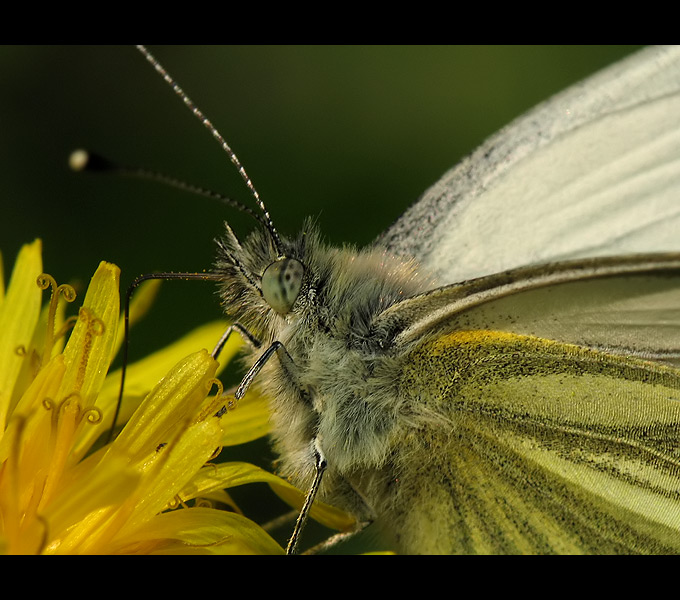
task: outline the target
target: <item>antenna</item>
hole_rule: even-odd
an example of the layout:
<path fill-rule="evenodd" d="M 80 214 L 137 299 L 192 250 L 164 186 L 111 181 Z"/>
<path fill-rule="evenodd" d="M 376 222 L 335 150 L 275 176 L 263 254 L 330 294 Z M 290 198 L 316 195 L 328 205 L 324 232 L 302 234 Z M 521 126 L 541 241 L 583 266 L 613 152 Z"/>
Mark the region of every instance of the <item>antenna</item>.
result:
<path fill-rule="evenodd" d="M 266 226 L 271 235 L 279 258 L 283 257 L 282 244 L 268 212 L 251 180 L 237 156 L 214 125 L 194 103 L 154 56 L 149 51 L 144 45 L 137 45 L 136 47 L 172 89 L 194 115 L 211 133 L 229 157 L 231 162 L 235 166 L 262 212 L 264 217 Z"/>
<path fill-rule="evenodd" d="M 262 216 L 249 207 L 244 205 L 239 202 L 212 190 L 198 186 L 160 172 L 139 167 L 134 167 L 118 164 L 98 154 L 82 149 L 77 149 L 71 153 L 68 160 L 69 166 L 75 172 L 85 171 L 109 173 L 119 175 L 154 181 L 177 189 L 219 201 L 248 215 L 266 227 L 268 223 Z"/>

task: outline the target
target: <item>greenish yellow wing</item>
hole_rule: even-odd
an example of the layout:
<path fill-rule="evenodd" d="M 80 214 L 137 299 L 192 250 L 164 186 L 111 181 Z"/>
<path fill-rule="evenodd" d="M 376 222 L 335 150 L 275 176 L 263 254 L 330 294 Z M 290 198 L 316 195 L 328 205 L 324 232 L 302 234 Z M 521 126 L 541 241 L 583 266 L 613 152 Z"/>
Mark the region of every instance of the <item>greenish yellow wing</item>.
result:
<path fill-rule="evenodd" d="M 397 468 L 395 491 L 388 517 L 396 527 L 402 551 L 428 553 L 670 553 L 680 552 L 680 370 L 633 358 L 622 357 L 529 336 L 493 331 L 461 331 L 423 341 L 410 355 L 400 381 L 400 393 L 409 398 L 418 427 L 399 454 L 405 458 Z"/>

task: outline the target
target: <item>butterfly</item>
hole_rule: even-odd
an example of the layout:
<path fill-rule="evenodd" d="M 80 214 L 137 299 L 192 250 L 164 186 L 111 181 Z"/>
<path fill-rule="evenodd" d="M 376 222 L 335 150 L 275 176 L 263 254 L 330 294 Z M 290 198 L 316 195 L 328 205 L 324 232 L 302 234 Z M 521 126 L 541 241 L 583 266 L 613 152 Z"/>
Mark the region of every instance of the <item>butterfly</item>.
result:
<path fill-rule="evenodd" d="M 260 225 L 241 241 L 226 224 L 214 269 L 225 311 L 250 345 L 250 370 L 236 393 L 239 398 L 252 383 L 271 397 L 274 447 L 280 473 L 317 497 L 347 510 L 361 523 L 380 528 L 399 552 L 427 554 L 460 553 L 667 553 L 680 551 L 680 122 L 680 48 L 648 48 L 552 98 L 509 125 L 446 174 L 372 244 L 363 249 L 329 247 L 311 219 L 292 237 L 280 235 L 239 161 L 224 140 L 220 139 L 261 208 Z M 295 550 L 306 514 L 304 510 L 288 549 Z M 159 71 L 168 75 L 146 50 L 142 50 Z"/>

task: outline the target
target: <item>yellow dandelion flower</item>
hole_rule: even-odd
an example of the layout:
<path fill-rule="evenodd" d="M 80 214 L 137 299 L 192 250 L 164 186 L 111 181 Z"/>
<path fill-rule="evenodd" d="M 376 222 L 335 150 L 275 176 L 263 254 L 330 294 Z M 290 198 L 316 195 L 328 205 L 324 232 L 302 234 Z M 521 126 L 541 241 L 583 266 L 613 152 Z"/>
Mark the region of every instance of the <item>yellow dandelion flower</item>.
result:
<path fill-rule="evenodd" d="M 102 262 L 92 279 L 66 344 L 64 338 L 73 321 L 64 318 L 64 301 L 72 301 L 76 295 L 70 286 L 59 286 L 43 272 L 39 240 L 22 248 L 6 292 L 0 275 L 0 445 L 0 552 L 57 554 L 138 553 L 283 553 L 283 549 L 262 528 L 238 513 L 186 503 L 201 498 L 228 498 L 223 489 L 252 482 L 266 482 L 283 500 L 300 507 L 304 494 L 274 475 L 246 463 L 209 464 L 219 447 L 253 439 L 267 433 L 266 402 L 254 395 L 237 408 L 221 416 L 225 400 L 217 378 L 219 363 L 205 350 L 188 354 L 190 348 L 210 347 L 219 336 L 225 324 L 212 324 L 197 330 L 172 347 L 130 366 L 120 421 L 127 423 L 115 440 L 95 450 L 95 443 L 111 426 L 117 400 L 119 373 L 107 373 L 120 343 L 119 270 L 115 265 Z M 311 516 L 336 529 L 346 530 L 354 524 L 346 514 L 319 503 Z M 222 352 L 223 361 L 238 351 L 238 340 L 232 340 Z M 44 289 L 51 290 L 51 301 L 41 310 Z M 150 292 L 140 294 L 138 305 L 147 303 Z M 173 365 L 178 355 L 186 357 Z"/>

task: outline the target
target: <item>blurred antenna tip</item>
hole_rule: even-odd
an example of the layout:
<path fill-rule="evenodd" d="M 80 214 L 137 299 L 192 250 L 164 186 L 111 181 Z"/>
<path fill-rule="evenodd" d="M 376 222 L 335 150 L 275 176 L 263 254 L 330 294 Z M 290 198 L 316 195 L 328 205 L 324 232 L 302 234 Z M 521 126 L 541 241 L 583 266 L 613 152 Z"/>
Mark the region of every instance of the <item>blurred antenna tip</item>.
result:
<path fill-rule="evenodd" d="M 82 171 L 86 169 L 90 157 L 88 151 L 81 149 L 79 149 L 72 152 L 69 157 L 68 162 L 70 168 L 74 171 Z"/>
<path fill-rule="evenodd" d="M 79 149 L 72 152 L 68 159 L 69 166 L 72 170 L 78 172 L 87 170 L 88 171 L 112 171 L 115 167 L 111 162 L 98 155 L 83 149 Z"/>

